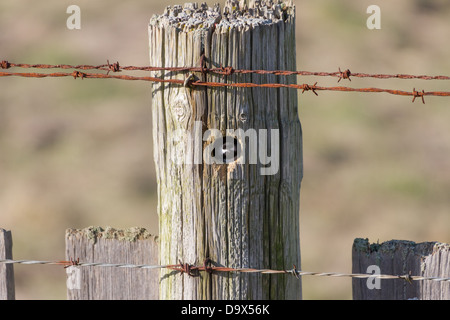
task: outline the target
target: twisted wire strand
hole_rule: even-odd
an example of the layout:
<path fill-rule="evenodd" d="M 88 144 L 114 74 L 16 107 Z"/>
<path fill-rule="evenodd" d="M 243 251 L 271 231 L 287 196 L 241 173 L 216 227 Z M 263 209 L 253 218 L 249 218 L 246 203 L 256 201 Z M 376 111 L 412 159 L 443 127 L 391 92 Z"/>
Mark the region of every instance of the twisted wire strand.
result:
<path fill-rule="evenodd" d="M 65 77 L 83 78 L 106 79 L 104 78 L 113 79 L 156 82 L 165 83 L 169 83 L 186 86 L 221 87 L 233 87 L 252 88 L 256 87 L 271 88 L 290 88 L 304 91 L 311 91 L 318 96 L 317 91 L 332 91 L 374 93 L 388 93 L 393 95 L 412 96 L 414 102 L 417 97 L 421 98 L 424 104 L 424 96 L 450 96 L 450 92 L 442 91 L 416 91 L 415 88 L 411 91 L 407 91 L 392 89 L 372 88 L 355 88 L 339 86 L 333 87 L 329 87 L 317 86 L 317 81 L 314 85 L 306 84 L 300 84 L 266 83 L 261 84 L 251 83 L 233 83 L 211 82 L 205 82 L 197 80 L 193 81 L 190 77 L 185 80 L 177 79 L 164 79 L 155 77 L 141 76 L 140 77 L 127 75 L 115 75 L 92 73 L 84 73 L 79 71 L 75 71 L 71 73 L 22 73 L 0 72 L 0 77 L 17 76 L 23 77 L 38 78 L 54 77 L 56 78 Z"/>
<path fill-rule="evenodd" d="M 215 68 L 195 67 L 165 67 L 143 66 L 120 66 L 119 62 L 103 64 L 98 66 L 92 65 L 46 64 L 36 64 L 14 63 L 3 60 L 0 64 L 1 68 L 6 69 L 14 67 L 21 68 L 54 69 L 70 69 L 93 70 L 99 70 L 119 72 L 123 70 L 132 71 L 158 71 L 181 72 L 197 72 L 221 74 L 228 75 L 232 73 L 247 74 L 265 74 L 289 76 L 289 75 L 308 76 L 328 76 L 349 79 L 352 77 L 386 79 L 410 79 L 433 80 L 450 80 L 450 76 L 439 75 L 435 76 L 425 75 L 397 74 L 380 74 L 358 73 L 352 73 L 348 68 L 344 71 L 328 72 L 295 71 L 283 70 L 257 70 L 235 69 L 228 67 Z"/>
<path fill-rule="evenodd" d="M 186 265 L 181 263 L 176 265 L 162 265 L 130 264 L 124 264 L 104 263 L 94 262 L 90 263 L 86 262 L 68 261 L 50 261 L 28 260 L 22 260 L 2 259 L 0 263 L 7 264 L 40 265 L 57 265 L 67 267 L 99 267 L 122 268 L 147 269 L 169 269 L 191 275 L 191 272 L 199 271 L 214 272 L 254 273 L 269 274 L 292 274 L 297 278 L 301 276 L 334 277 L 341 277 L 365 279 L 365 278 L 380 279 L 401 279 L 409 281 L 423 281 L 446 282 L 450 282 L 450 278 L 438 277 L 429 277 L 409 275 L 364 274 L 358 273 L 353 274 L 351 273 L 324 272 L 312 272 L 297 270 L 294 265 L 294 269 L 284 270 L 261 269 L 249 268 L 233 268 L 217 266 L 213 266 L 209 267 L 205 266 L 195 266 L 189 265 L 189 270 L 186 270 Z"/>

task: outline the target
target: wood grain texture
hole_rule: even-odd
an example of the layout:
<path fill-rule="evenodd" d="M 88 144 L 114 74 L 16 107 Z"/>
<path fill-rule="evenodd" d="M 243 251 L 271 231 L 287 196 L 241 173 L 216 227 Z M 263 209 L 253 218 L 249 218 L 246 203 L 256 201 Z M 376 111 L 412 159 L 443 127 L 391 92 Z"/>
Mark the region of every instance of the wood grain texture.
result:
<path fill-rule="evenodd" d="M 379 266 L 381 274 L 398 275 L 407 275 L 410 271 L 412 275 L 430 277 L 441 277 L 446 278 L 450 277 L 450 245 L 436 242 L 431 242 L 417 243 L 410 241 L 406 241 L 394 240 L 385 242 L 381 244 L 370 244 L 367 239 L 355 239 L 352 251 L 353 255 L 352 260 L 353 268 L 352 273 L 366 273 L 368 266 L 373 265 Z M 381 280 L 381 288 L 369 290 L 367 286 L 367 279 L 357 279 L 353 278 L 352 283 L 354 300 L 405 300 L 409 299 L 430 300 L 450 300 L 450 282 L 423 281 L 413 281 L 410 283 L 402 279 L 386 280 Z"/>
<path fill-rule="evenodd" d="M 14 272 L 14 268 L 12 264 L 0 264 L 0 300 L 15 300 L 15 289 Z M 12 252 L 12 236 L 11 232 L 0 228 L 0 259 L 13 259 Z"/>
<path fill-rule="evenodd" d="M 157 238 L 151 235 L 143 228 L 132 228 L 124 230 L 119 230 L 112 228 L 89 227 L 81 230 L 69 228 L 66 232 L 66 259 L 78 259 L 85 262 L 158 265 L 158 251 Z M 159 269 L 151 269 L 120 268 L 106 267 L 71 267 L 66 269 L 68 274 L 68 287 L 67 294 L 69 300 L 157 300 L 159 296 Z M 75 281 L 69 282 L 70 278 Z"/>
<path fill-rule="evenodd" d="M 158 183 L 160 243 L 160 264 L 176 264 L 180 262 L 201 265 L 208 256 L 217 266 L 290 269 L 295 265 L 300 269 L 299 218 L 299 194 L 302 175 L 302 139 L 296 90 L 268 88 L 196 88 L 154 83 L 152 89 L 154 154 Z M 205 53 L 207 67 L 230 67 L 244 69 L 296 69 L 295 38 L 295 8 L 291 3 L 227 1 L 223 10 L 217 5 L 209 9 L 207 5 L 188 4 L 166 8 L 164 14 L 151 18 L 149 26 L 150 65 L 161 67 L 199 67 L 201 53 Z M 165 270 L 161 270 L 160 299 L 301 299 L 301 282 L 284 275 L 241 274 L 237 273 L 201 274 L 197 277 L 177 276 Z M 226 136 L 236 139 L 239 146 L 244 146 L 247 155 L 246 162 L 241 158 L 225 163 L 206 161 L 216 139 Z M 281 77 L 272 75 L 234 74 L 229 76 L 195 73 L 197 79 L 219 82 L 296 83 L 296 77 Z M 151 76 L 181 79 L 186 79 L 188 74 L 167 72 L 153 72 Z M 266 174 L 275 157 L 280 166 L 272 173 Z M 258 135 L 256 148 L 250 141 L 254 132 Z M 256 151 L 257 161 L 250 163 L 250 155 Z M 268 142 L 258 139 L 267 136 Z"/>

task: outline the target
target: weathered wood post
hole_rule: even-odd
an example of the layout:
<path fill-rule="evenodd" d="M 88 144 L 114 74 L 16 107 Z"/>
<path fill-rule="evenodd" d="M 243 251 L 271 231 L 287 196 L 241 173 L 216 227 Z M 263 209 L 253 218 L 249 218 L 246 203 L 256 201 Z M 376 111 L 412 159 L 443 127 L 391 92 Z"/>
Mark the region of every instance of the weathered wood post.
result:
<path fill-rule="evenodd" d="M 0 300 L 15 300 L 15 290 L 14 273 L 14 269 L 12 264 L 8 264 L 0 263 Z M 7 259 L 12 259 L 12 237 L 11 232 L 0 228 L 0 260 Z"/>
<path fill-rule="evenodd" d="M 83 229 L 66 229 L 66 259 L 76 259 L 86 263 L 130 264 L 137 265 L 158 265 L 158 254 L 157 237 L 150 235 L 144 228 L 133 228 L 122 230 L 112 228 L 90 227 Z M 101 266 L 95 267 L 85 266 L 81 267 L 71 266 L 67 269 L 67 292 L 68 300 L 158 300 L 159 285 L 158 280 L 159 273 L 158 269 L 144 269 Z"/>
<path fill-rule="evenodd" d="M 393 240 L 381 243 L 369 243 L 368 239 L 358 239 L 354 241 L 352 252 L 353 256 L 353 273 L 367 273 L 368 266 L 378 266 L 380 274 L 398 275 L 402 276 L 407 274 L 426 277 L 450 278 L 450 245 L 436 242 L 417 243 L 410 241 Z M 450 282 L 425 280 L 409 282 L 403 279 L 398 279 L 381 280 L 379 287 L 368 288 L 367 279 L 359 279 L 353 278 L 352 283 L 354 300 L 404 300 L 408 299 L 431 300 L 450 300 Z"/>
<path fill-rule="evenodd" d="M 296 90 L 270 88 L 206 87 L 153 83 L 152 90 L 154 154 L 157 171 L 159 205 L 160 261 L 161 265 L 184 263 L 202 265 L 206 257 L 210 258 L 215 266 L 284 269 L 300 268 L 299 221 L 299 193 L 302 176 L 302 138 Z M 235 69 L 296 70 L 295 21 L 295 8 L 292 3 L 273 1 L 231 1 L 226 2 L 222 11 L 218 4 L 211 8 L 204 4 L 188 4 L 166 8 L 163 15 L 152 17 L 149 25 L 150 65 L 160 67 L 200 67 L 200 56 L 204 53 L 207 68 L 231 67 Z M 301 281 L 287 275 L 248 274 L 242 273 L 202 273 L 197 277 L 181 276 L 171 270 L 162 270 L 160 280 L 160 299 L 301 299 Z M 229 83 L 248 82 L 259 83 L 296 83 L 296 76 L 284 76 L 231 73 L 227 75 L 197 72 L 193 76 L 202 81 Z M 189 74 L 177 72 L 153 72 L 152 76 L 168 79 L 186 79 Z"/>

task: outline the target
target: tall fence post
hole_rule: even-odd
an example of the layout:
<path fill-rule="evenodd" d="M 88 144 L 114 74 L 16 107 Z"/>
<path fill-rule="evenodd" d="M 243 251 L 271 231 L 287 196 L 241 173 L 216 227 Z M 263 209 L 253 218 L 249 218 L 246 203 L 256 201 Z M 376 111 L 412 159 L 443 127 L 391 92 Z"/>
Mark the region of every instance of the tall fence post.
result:
<path fill-rule="evenodd" d="M 14 269 L 12 264 L 8 264 L 0 263 L 0 300 L 15 300 L 15 290 L 14 273 Z M 1 228 L 0 229 L 0 260 L 7 259 L 12 259 L 12 236 L 11 231 L 7 231 Z"/>
<path fill-rule="evenodd" d="M 79 260 L 85 263 L 100 263 L 144 265 L 158 265 L 158 253 L 157 238 L 151 235 L 144 228 L 132 228 L 124 230 L 119 230 L 112 228 L 89 227 L 84 229 L 66 229 L 66 259 Z M 67 294 L 69 300 L 157 300 L 159 289 L 158 278 L 160 272 L 156 269 L 123 268 L 102 266 L 93 267 L 85 266 L 68 266 L 67 271 Z"/>
<path fill-rule="evenodd" d="M 381 244 L 375 243 L 371 244 L 368 240 L 359 238 L 354 241 L 352 252 L 353 273 L 368 273 L 369 266 L 374 266 L 380 269 L 371 268 L 370 274 L 377 270 L 382 274 L 397 275 L 408 275 L 428 277 L 450 278 L 450 245 L 436 242 L 415 243 L 411 241 L 391 240 Z M 431 300 L 450 300 L 450 282 L 446 281 L 417 280 L 409 282 L 403 279 L 396 279 L 380 280 L 378 288 L 374 283 L 375 279 L 362 279 L 352 278 L 353 300 L 404 300 L 408 299 Z M 369 280 L 371 284 L 367 285 Z"/>
<path fill-rule="evenodd" d="M 235 268 L 253 268 L 292 269 L 294 264 L 300 269 L 299 216 L 299 194 L 302 175 L 302 136 L 298 112 L 297 91 L 284 88 L 259 88 L 190 86 L 191 81 L 234 83 L 243 82 L 296 84 L 296 77 L 261 74 L 237 74 L 232 69 L 296 70 L 295 8 L 291 2 L 276 4 L 272 2 L 227 0 L 223 10 L 217 5 L 210 9 L 206 4 L 190 4 L 168 7 L 163 15 L 153 17 L 149 23 L 150 65 L 158 67 L 187 67 L 222 68 L 224 74 L 173 72 L 152 72 L 152 76 L 167 79 L 185 80 L 185 86 L 168 83 L 152 83 L 152 94 L 154 154 L 157 171 L 160 244 L 160 264 L 202 264 L 209 257 L 214 265 Z M 160 299 L 301 299 L 301 281 L 282 274 L 275 275 L 238 273 L 202 273 L 197 277 L 179 276 L 168 270 L 161 270 Z"/>

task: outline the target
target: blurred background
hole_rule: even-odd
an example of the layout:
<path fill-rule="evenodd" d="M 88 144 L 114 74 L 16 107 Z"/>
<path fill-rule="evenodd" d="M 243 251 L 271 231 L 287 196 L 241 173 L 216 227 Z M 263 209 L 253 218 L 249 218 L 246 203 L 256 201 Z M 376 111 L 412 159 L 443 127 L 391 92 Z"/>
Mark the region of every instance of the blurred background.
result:
<path fill-rule="evenodd" d="M 33 79 L 0 77 L 0 227 L 13 231 L 14 259 L 60 260 L 64 258 L 64 236 L 66 228 L 82 228 L 93 225 L 121 228 L 136 226 L 144 227 L 154 234 L 158 234 L 155 170 L 153 160 L 150 83 L 113 80 Z M 363 237 L 373 242 L 393 239 L 450 242 L 450 99 L 443 97 L 426 97 L 424 106 L 419 98 L 413 105 L 410 98 L 380 93 L 319 92 L 319 97 L 307 92 L 299 95 L 300 117 L 303 129 L 305 175 L 302 186 L 300 215 L 302 269 L 308 271 L 351 272 L 351 249 L 354 238 Z M 450 75 L 450 2 L 446 0 L 399 0 L 390 2 L 375 0 L 297 0 L 297 70 L 334 72 L 339 69 L 367 73 Z M 1 0 L 0 5 L 0 59 L 16 63 L 77 64 L 97 65 L 117 61 L 122 65 L 147 66 L 148 62 L 147 24 L 152 15 L 162 13 L 165 6 L 182 2 L 129 0 L 65 1 L 49 0 L 37 3 L 23 0 Z M 61 267 L 15 265 L 17 299 L 66 299 L 65 270 Z M 303 277 L 303 299 L 351 299 L 351 279 Z M 449 81 L 403 80 L 385 80 L 353 78 L 351 82 L 343 79 L 338 85 L 357 87 L 376 87 L 406 90 L 449 91 Z M 375 3 L 381 7 L 381 30 L 368 30 L 366 7 Z M 66 9 L 71 3 L 81 7 L 81 30 L 68 30 Z M 315 83 L 325 86 L 336 85 L 337 78 L 298 78 L 298 83 Z M 211 7 L 217 1 L 207 1 Z"/>

